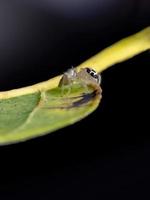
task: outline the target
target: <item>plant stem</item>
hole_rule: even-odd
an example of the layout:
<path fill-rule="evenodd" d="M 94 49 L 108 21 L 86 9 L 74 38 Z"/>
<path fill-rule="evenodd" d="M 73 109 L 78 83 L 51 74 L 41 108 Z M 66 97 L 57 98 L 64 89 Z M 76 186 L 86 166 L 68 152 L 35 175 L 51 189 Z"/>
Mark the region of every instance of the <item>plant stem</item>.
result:
<path fill-rule="evenodd" d="M 140 53 L 149 49 L 150 49 L 150 27 L 148 27 L 143 30 L 137 33 L 119 41 L 116 43 L 106 48 L 99 53 L 79 65 L 79 68 L 84 67 L 91 67 L 97 71 L 100 72 L 115 64 L 126 60 Z"/>

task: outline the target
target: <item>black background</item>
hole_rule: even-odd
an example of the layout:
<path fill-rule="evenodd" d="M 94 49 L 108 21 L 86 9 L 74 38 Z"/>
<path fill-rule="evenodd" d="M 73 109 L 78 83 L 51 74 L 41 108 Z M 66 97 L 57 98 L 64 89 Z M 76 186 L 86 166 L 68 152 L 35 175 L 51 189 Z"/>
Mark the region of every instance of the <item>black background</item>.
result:
<path fill-rule="evenodd" d="M 103 99 L 98 109 L 88 117 L 80 122 L 51 134 L 46 136 L 15 145 L 0 147 L 0 200 L 7 199 L 39 199 L 43 200 L 52 199 L 101 199 L 103 194 L 107 195 L 115 193 L 121 195 L 121 200 L 128 192 L 132 192 L 134 196 L 138 193 L 144 194 L 149 190 L 150 168 L 150 144 L 148 116 L 148 94 L 149 90 L 148 85 L 149 76 L 148 72 L 149 62 L 149 53 L 148 51 L 123 63 L 116 65 L 102 73 L 102 77 Z M 0 90 L 2 91 L 29 85 L 46 80 L 55 75 L 64 71 L 71 66 L 75 66 L 101 50 L 122 38 L 139 31 L 149 25 L 150 15 L 150 1 L 146 0 L 98 0 L 84 0 L 73 2 L 65 0 L 61 1 L 60 0 L 16 1 L 0 0 Z M 128 198 L 132 197 L 127 195 Z"/>

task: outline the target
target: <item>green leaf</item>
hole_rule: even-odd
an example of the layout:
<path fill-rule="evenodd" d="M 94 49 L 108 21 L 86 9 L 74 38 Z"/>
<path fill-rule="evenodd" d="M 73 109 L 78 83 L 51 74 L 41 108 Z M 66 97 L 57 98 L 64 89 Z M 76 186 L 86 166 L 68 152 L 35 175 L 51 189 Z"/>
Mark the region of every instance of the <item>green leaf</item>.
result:
<path fill-rule="evenodd" d="M 61 76 L 57 76 L 47 81 L 40 83 L 27 87 L 4 92 L 0 92 L 0 144 L 2 145 L 14 143 L 27 140 L 31 138 L 37 137 L 54 131 L 74 123 L 80 120 L 88 115 L 96 109 L 100 102 L 101 98 L 101 92 L 99 87 L 95 87 L 94 85 L 90 85 L 85 88 L 80 84 L 74 84 L 70 89 L 66 87 L 65 91 L 58 87 L 59 79 L 60 81 Z M 150 49 L 150 26 L 140 32 L 128 37 L 105 49 L 96 55 L 84 62 L 76 68 L 79 69 L 82 67 L 91 67 L 97 71 L 100 72 L 117 63 L 128 59 L 146 50 Z"/>
<path fill-rule="evenodd" d="M 38 92 L 31 94 L 23 95 L 16 97 L 5 99 L 0 100 L 0 144 L 8 144 L 26 140 L 32 138 L 46 134 L 70 124 L 72 124 L 90 114 L 98 106 L 100 99 L 100 94 L 93 89 L 89 87 L 85 94 L 85 88 L 75 84 L 70 91 L 69 95 L 66 87 L 66 91 L 62 91 L 62 89 L 58 87 L 54 89 L 48 90 L 45 92 Z"/>

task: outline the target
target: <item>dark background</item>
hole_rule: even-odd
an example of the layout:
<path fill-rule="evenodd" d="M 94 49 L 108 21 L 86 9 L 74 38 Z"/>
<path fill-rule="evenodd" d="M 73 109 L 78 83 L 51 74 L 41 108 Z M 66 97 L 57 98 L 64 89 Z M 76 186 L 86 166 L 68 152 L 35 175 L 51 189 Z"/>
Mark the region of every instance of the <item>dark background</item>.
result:
<path fill-rule="evenodd" d="M 107 195 L 116 193 L 120 195 L 122 200 L 128 192 L 132 192 L 134 195 L 144 193 L 149 190 L 150 168 L 150 143 L 148 117 L 148 83 L 149 52 L 148 51 L 123 63 L 118 64 L 102 73 L 102 77 L 103 99 L 98 109 L 88 117 L 80 122 L 49 135 L 22 143 L 9 146 L 0 147 L 0 200 L 11 199 L 39 199 L 43 200 L 52 199 L 101 199 L 103 194 Z M 139 31 L 150 24 L 150 1 L 146 0 L 68 0 L 10 0 L 0 0 L 0 90 L 2 91 L 29 85 L 46 80 L 55 75 L 63 72 L 72 65 L 75 66 L 101 50 L 122 38 Z M 128 199 L 132 196 L 127 196 Z"/>

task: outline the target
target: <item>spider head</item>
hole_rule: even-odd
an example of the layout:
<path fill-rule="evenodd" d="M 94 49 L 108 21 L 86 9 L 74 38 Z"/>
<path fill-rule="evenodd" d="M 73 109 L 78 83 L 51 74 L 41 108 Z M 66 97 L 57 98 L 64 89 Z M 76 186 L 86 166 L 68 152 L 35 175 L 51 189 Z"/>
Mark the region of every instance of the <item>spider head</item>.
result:
<path fill-rule="evenodd" d="M 91 77 L 95 79 L 95 80 L 99 85 L 101 82 L 101 75 L 96 72 L 96 71 L 91 68 L 88 68 L 87 66 L 86 71 Z"/>

